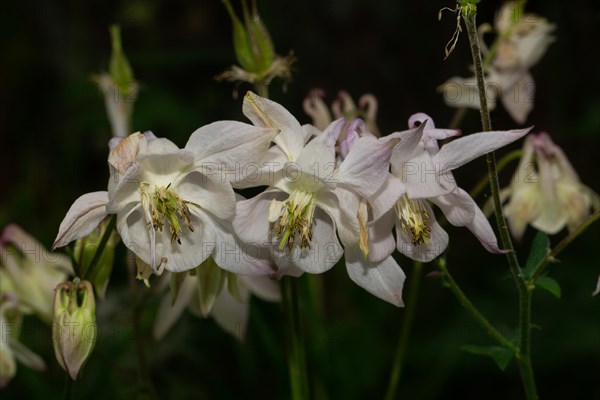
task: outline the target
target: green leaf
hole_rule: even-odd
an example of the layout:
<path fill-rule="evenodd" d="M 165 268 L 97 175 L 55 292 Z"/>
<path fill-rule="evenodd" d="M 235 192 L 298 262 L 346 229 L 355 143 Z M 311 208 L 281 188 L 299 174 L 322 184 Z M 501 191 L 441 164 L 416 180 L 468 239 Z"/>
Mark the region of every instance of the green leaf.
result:
<path fill-rule="evenodd" d="M 561 299 L 561 289 L 557 281 L 547 276 L 541 276 L 535 283 L 536 287 L 543 289 L 551 293 L 557 298 Z"/>
<path fill-rule="evenodd" d="M 513 356 L 513 352 L 503 347 L 495 346 L 486 346 L 464 345 L 466 346 L 461 346 L 461 350 L 465 351 L 472 354 L 487 356 L 491 357 L 495 362 L 500 369 L 503 370 L 507 367 Z"/>
<path fill-rule="evenodd" d="M 525 278 L 529 278 L 535 269 L 545 257 L 549 254 L 550 250 L 550 243 L 548 235 L 543 232 L 538 231 L 536 235 L 533 240 L 529 255 L 523 272 Z"/>

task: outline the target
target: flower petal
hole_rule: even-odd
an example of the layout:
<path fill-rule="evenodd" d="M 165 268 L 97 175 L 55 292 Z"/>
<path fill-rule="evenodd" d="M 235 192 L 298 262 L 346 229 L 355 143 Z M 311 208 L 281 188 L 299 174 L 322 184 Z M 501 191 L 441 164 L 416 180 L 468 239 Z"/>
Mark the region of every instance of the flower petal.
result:
<path fill-rule="evenodd" d="M 438 171 L 449 171 L 459 167 L 481 156 L 513 142 L 525 136 L 532 128 L 504 131 L 481 132 L 464 136 L 444 145 L 441 149 L 438 154 L 432 157 Z"/>
<path fill-rule="evenodd" d="M 212 164 L 220 167 L 223 163 L 228 170 L 241 170 L 247 163 L 256 162 L 267 150 L 273 138 L 280 132 L 276 129 L 266 129 L 235 121 L 218 121 L 202 127 L 193 132 L 184 148 L 193 152 L 197 160 L 201 160 L 202 163 Z M 236 173 L 231 176 L 236 177 Z"/>
<path fill-rule="evenodd" d="M 280 133 L 273 140 L 286 154 L 291 161 L 295 161 L 304 145 L 305 135 L 300 124 L 295 117 L 279 104 L 268 99 L 259 96 L 248 90 L 244 98 L 243 107 L 243 112 L 246 117 L 252 121 L 255 126 L 272 129 L 279 129 Z"/>
<path fill-rule="evenodd" d="M 378 263 L 373 263 L 365 259 L 359 248 L 346 248 L 346 266 L 349 276 L 355 283 L 375 296 L 398 307 L 404 306 L 402 298 L 402 291 L 405 278 L 405 274 L 393 258 L 390 256 Z"/>
<path fill-rule="evenodd" d="M 289 195 L 276 189 L 270 189 L 250 199 L 238 201 L 236 205 L 236 213 L 233 222 L 233 227 L 235 232 L 244 244 L 249 244 L 263 246 L 270 243 L 270 223 L 268 219 L 270 202 L 274 199 L 281 201 L 285 200 Z"/>
<path fill-rule="evenodd" d="M 99 191 L 85 194 L 78 198 L 69 209 L 59 228 L 59 231 L 53 245 L 53 249 L 65 246 L 71 242 L 86 236 L 90 234 L 108 214 L 106 207 L 108 203 L 108 193 L 105 191 Z"/>
<path fill-rule="evenodd" d="M 369 204 L 371 205 L 373 216 L 373 220 L 378 220 L 383 215 L 393 208 L 396 203 L 405 192 L 406 194 L 406 186 L 396 177 L 388 173 L 383 185 L 376 194 L 368 198 Z"/>
<path fill-rule="evenodd" d="M 370 223 L 368 227 L 369 237 L 369 252 L 368 256 L 370 261 L 375 263 L 380 262 L 392 254 L 396 246 L 396 243 L 392 234 L 392 232 L 396 219 L 394 210 L 389 210 L 389 211 L 376 220 Z"/>
<path fill-rule="evenodd" d="M 220 294 L 215 301 L 210 314 L 221 328 L 241 341 L 245 336 L 249 312 L 249 304 L 246 302 L 242 303 L 237 300 L 230 294 L 228 290 L 222 290 Z"/>
<path fill-rule="evenodd" d="M 172 296 L 168 294 L 164 296 L 156 316 L 153 328 L 153 333 L 154 337 L 157 341 L 162 339 L 165 335 L 178 320 L 196 292 L 198 287 L 198 280 L 195 276 L 191 276 L 183 273 L 187 275 L 184 279 L 179 288 L 178 294 L 173 304 L 172 300 Z"/>
<path fill-rule="evenodd" d="M 220 179 L 219 174 L 204 174 L 198 171 L 193 171 L 185 176 L 182 180 L 177 183 L 175 189 L 182 200 L 188 201 L 194 204 L 189 204 L 190 209 L 196 207 L 194 203 L 221 219 L 226 220 L 233 218 L 236 204 L 235 194 L 229 182 Z"/>
<path fill-rule="evenodd" d="M 242 281 L 245 286 L 249 289 L 252 294 L 263 300 L 271 302 L 277 302 L 281 300 L 281 295 L 280 288 L 278 283 L 272 279 L 268 277 L 257 277 L 238 275 L 238 279 Z"/>
<path fill-rule="evenodd" d="M 509 87 L 504 88 L 501 98 L 501 101 L 506 110 L 517 123 L 521 124 L 525 123 L 530 112 L 533 108 L 533 102 L 535 91 L 535 83 L 530 73 L 527 72 Z"/>
<path fill-rule="evenodd" d="M 339 183 L 342 183 L 350 187 L 363 197 L 368 197 L 373 195 L 379 190 L 386 180 L 393 148 L 398 143 L 398 139 L 384 140 L 379 140 L 371 136 L 364 136 L 357 140 L 340 166 L 338 176 Z"/>

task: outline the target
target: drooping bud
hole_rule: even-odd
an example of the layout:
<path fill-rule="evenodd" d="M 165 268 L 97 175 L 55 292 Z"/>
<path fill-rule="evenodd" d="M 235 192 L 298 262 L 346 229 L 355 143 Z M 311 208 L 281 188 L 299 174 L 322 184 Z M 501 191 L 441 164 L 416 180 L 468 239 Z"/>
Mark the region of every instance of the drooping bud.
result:
<path fill-rule="evenodd" d="M 110 217 L 104 219 L 97 228 L 92 233 L 85 237 L 76 241 L 74 249 L 74 256 L 78 263 L 82 276 L 89 276 L 91 282 L 95 288 L 100 299 L 104 299 L 114 261 L 114 251 L 119 239 L 118 233 L 112 227 L 110 232 L 106 232 L 109 227 Z M 102 239 L 106 233 L 109 235 L 101 254 L 93 267 L 93 271 L 88 271 L 95 256 L 100 247 Z"/>
<path fill-rule="evenodd" d="M 93 290 L 90 282 L 76 279 L 72 282 L 66 282 L 59 284 L 56 288 L 54 304 L 53 343 L 57 361 L 73 380 L 76 380 L 83 366 L 89 357 L 95 345 L 97 333 L 95 318 L 95 303 Z"/>

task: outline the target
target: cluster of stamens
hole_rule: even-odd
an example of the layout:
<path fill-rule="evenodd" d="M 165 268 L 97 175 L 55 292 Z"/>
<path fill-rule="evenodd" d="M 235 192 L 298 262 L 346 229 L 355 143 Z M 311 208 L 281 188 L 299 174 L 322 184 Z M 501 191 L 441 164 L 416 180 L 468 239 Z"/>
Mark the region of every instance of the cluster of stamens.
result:
<path fill-rule="evenodd" d="M 162 232 L 166 223 L 168 226 L 172 244 L 175 241 L 181 245 L 180 234 L 182 231 L 182 223 L 192 232 L 194 232 L 194 227 L 191 222 L 191 213 L 188 205 L 193 205 L 199 208 L 199 205 L 182 199 L 170 188 L 170 184 L 165 187 L 156 187 L 153 193 L 149 194 L 147 191 L 149 184 L 144 182 L 140 186 L 140 190 L 142 197 L 142 204 L 144 208 L 149 228 Z"/>
<path fill-rule="evenodd" d="M 312 239 L 312 226 L 317 223 L 314 220 L 314 213 L 316 204 L 313 193 L 296 190 L 290 195 L 288 199 L 282 202 L 276 200 L 272 200 L 269 212 L 269 222 L 273 223 L 272 231 L 280 241 L 279 247 L 281 249 L 287 248 L 289 252 L 292 248 L 297 235 L 300 239 L 299 245 L 301 249 L 309 247 Z"/>
<path fill-rule="evenodd" d="M 407 194 L 404 194 L 396 204 L 395 207 L 396 212 L 400 221 L 400 226 L 403 232 L 410 238 L 413 245 L 418 245 L 423 244 L 428 245 L 431 234 L 431 229 L 429 225 L 431 219 L 429 214 L 422 203 L 423 200 L 412 200 L 408 198 Z"/>

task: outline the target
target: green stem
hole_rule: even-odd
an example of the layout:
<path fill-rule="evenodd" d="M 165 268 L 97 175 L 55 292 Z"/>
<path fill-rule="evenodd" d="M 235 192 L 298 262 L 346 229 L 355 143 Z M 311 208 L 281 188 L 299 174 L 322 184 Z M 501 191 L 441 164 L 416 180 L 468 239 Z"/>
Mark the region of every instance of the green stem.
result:
<path fill-rule="evenodd" d="M 453 278 L 447 268 L 445 259 L 439 258 L 437 265 L 445 284 L 452 292 L 456 297 L 460 303 L 465 309 L 481 326 L 488 335 L 502 346 L 512 351 L 516 354 L 519 352 L 515 345 L 503 336 L 470 301 Z"/>
<path fill-rule="evenodd" d="M 72 398 L 73 385 L 73 381 L 69 375 L 70 374 L 66 373 L 65 376 L 64 394 L 63 398 L 66 400 L 71 400 Z"/>
<path fill-rule="evenodd" d="M 524 279 L 512 242 L 500 200 L 500 189 L 495 156 L 493 152 L 486 155 L 491 190 L 494 204 L 494 208 L 502 245 L 504 249 L 509 250 L 507 257 L 511 273 L 517 287 L 519 295 L 519 348 L 516 359 L 519 365 L 524 388 L 527 399 L 538 399 L 537 392 L 531 361 L 530 348 L 531 318 L 531 288 Z M 478 87 L 480 103 L 480 109 L 483 131 L 491 131 L 491 125 L 485 87 L 483 68 L 476 26 L 476 17 L 477 9 L 475 4 L 465 4 L 461 10 L 468 34 Z"/>
<path fill-rule="evenodd" d="M 269 98 L 269 92 L 268 85 L 266 84 L 262 81 L 258 81 L 255 83 L 255 87 L 259 96 L 266 98 Z"/>
<path fill-rule="evenodd" d="M 496 167 L 499 174 L 510 162 L 521 157 L 523 153 L 522 149 L 512 151 L 499 160 Z M 480 180 L 470 192 L 470 196 L 474 198 L 476 197 L 488 187 L 490 182 L 488 174 Z"/>
<path fill-rule="evenodd" d="M 305 400 L 309 398 L 308 393 L 308 383 L 306 367 L 306 361 L 301 332 L 298 299 L 298 278 L 287 276 L 281 279 L 283 297 L 282 302 L 287 331 L 288 355 L 288 363 L 292 400 Z"/>
<path fill-rule="evenodd" d="M 388 386 L 385 397 L 386 400 L 392 400 L 396 398 L 396 394 L 398 383 L 401 377 L 408 343 L 414 320 L 422 273 L 422 263 L 415 261 L 413 264 L 413 270 L 409 286 L 409 296 L 408 298 L 399 339 L 392 369 L 389 380 Z"/>
<path fill-rule="evenodd" d="M 600 211 L 597 211 L 593 214 L 577 228 L 559 242 L 535 268 L 530 277 L 528 283 L 533 286 L 537 280 L 541 275 L 550 262 L 552 262 L 558 254 L 564 250 L 572 241 L 585 231 L 586 229 L 600 218 Z"/>

